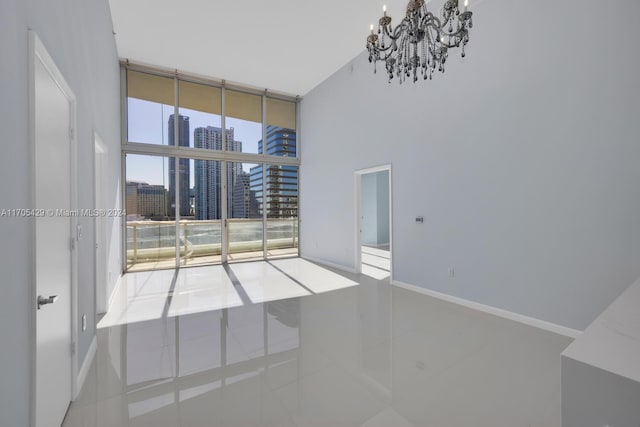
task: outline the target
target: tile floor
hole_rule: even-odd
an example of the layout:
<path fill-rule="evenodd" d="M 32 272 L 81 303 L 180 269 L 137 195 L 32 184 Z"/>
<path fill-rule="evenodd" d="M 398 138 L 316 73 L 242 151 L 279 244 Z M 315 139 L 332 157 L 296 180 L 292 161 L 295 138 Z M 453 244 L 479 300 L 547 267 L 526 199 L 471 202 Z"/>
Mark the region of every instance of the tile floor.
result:
<path fill-rule="evenodd" d="M 319 426 L 560 427 L 560 354 L 571 339 L 390 286 L 389 280 L 344 273 L 298 259 L 254 263 L 151 272 L 127 277 L 120 301 L 102 321 L 98 330 L 98 349 L 83 390 L 67 414 L 64 427 L 134 426 L 173 427 L 219 426 Z"/>

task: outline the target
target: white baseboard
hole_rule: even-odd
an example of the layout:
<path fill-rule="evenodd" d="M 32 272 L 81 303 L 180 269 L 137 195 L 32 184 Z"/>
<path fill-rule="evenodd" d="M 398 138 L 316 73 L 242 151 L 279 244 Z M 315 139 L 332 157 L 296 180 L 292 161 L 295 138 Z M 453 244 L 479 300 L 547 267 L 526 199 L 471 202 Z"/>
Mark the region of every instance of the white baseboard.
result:
<path fill-rule="evenodd" d="M 80 392 L 85 381 L 90 367 L 92 362 L 95 357 L 97 349 L 97 338 L 94 334 L 91 344 L 83 362 L 81 367 L 78 372 L 78 375 L 76 381 L 76 396 L 74 396 L 74 400 L 77 398 Z"/>
<path fill-rule="evenodd" d="M 352 273 L 357 274 L 357 271 L 353 268 L 348 267 L 338 264 L 334 263 L 324 260 L 312 257 L 306 256 L 301 256 L 302 259 L 304 259 L 330 267 L 338 269 L 344 271 Z"/>
<path fill-rule="evenodd" d="M 398 287 L 420 293 L 441 300 L 493 315 L 547 331 L 575 339 L 580 335 L 582 331 L 570 328 L 520 314 L 457 297 L 402 282 L 396 280 L 392 280 L 392 284 Z"/>

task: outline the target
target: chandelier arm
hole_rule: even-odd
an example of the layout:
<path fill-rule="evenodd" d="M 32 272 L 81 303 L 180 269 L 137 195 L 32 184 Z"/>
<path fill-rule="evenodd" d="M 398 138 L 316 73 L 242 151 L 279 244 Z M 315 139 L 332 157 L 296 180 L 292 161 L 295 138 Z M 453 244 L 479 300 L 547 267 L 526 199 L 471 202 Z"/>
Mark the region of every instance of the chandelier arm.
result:
<path fill-rule="evenodd" d="M 442 24 L 439 18 L 436 16 L 431 12 L 427 12 L 423 18 L 422 20 L 421 27 L 428 25 L 432 22 L 436 24 L 431 24 L 433 27 L 433 25 L 437 25 L 436 29 L 440 29 L 442 28 Z"/>
<path fill-rule="evenodd" d="M 384 34 L 393 40 L 397 39 L 397 36 L 395 35 L 397 32 L 399 25 L 391 32 L 390 33 L 389 28 L 391 28 L 390 24 L 389 26 L 383 26 L 383 28 Z"/>
<path fill-rule="evenodd" d="M 447 0 L 442 11 L 442 16 L 437 16 L 428 10 L 424 0 L 410 0 L 406 14 L 394 28 L 390 23 L 390 18 L 386 15 L 379 20 L 378 34 L 382 34 L 382 40 L 388 38 L 390 44 L 380 43 L 379 38 L 372 32 L 368 39 L 369 61 L 374 62 L 381 61 L 385 62 L 385 68 L 390 82 L 396 75 L 400 83 L 411 77 L 416 83 L 419 71 L 424 79 L 431 79 L 434 71 L 444 72 L 450 48 L 462 46 L 462 58 L 465 56 L 464 47 L 469 40 L 469 29 L 472 25 L 470 12 L 465 9 L 462 14 L 452 0 Z"/>

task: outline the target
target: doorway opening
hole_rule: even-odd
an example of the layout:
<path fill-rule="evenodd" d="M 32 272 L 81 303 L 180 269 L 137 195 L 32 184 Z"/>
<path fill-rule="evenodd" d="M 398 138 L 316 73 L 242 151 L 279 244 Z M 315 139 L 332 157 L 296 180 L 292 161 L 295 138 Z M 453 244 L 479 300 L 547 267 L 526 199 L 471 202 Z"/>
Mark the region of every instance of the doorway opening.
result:
<path fill-rule="evenodd" d="M 391 164 L 377 167 L 355 171 L 357 199 L 356 268 L 360 273 L 378 280 L 390 279 L 392 274 L 392 207 Z"/>

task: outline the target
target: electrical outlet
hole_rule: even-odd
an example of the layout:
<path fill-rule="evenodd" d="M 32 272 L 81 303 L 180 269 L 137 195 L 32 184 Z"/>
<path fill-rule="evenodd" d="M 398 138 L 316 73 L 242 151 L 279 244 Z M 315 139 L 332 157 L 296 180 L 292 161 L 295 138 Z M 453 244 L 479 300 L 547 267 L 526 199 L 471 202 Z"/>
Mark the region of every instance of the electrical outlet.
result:
<path fill-rule="evenodd" d="M 455 271 L 453 267 L 450 267 L 448 271 L 448 274 L 449 278 L 454 278 L 455 276 Z"/>
<path fill-rule="evenodd" d="M 422 361 L 417 361 L 416 364 L 416 368 L 422 370 L 424 370 L 425 366 L 425 363 Z"/>

